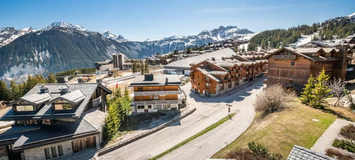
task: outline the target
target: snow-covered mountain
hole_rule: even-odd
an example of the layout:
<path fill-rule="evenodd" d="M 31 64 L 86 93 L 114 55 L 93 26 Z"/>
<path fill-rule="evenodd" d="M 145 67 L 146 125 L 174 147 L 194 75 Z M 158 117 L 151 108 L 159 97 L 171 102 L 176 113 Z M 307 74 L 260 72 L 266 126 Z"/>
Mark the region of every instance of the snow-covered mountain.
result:
<path fill-rule="evenodd" d="M 35 30 L 32 30 L 34 29 L 30 27 L 22 29 L 16 29 L 13 27 L 5 27 L 0 29 L 0 47 L 1 47 L 10 43 L 13 41 L 17 38 L 21 36 L 31 32 L 35 32 Z"/>
<path fill-rule="evenodd" d="M 39 30 L 34 30 L 30 28 L 19 30 L 12 27 L 8 27 L 1 29 L 0 36 L 0 79 L 7 80 L 18 80 L 17 82 L 24 80 L 28 75 L 35 74 L 42 74 L 45 76 L 51 72 L 54 73 L 70 69 L 94 67 L 95 62 L 110 59 L 113 53 L 123 53 L 129 58 L 139 58 L 150 57 L 158 52 L 164 54 L 176 50 L 182 50 L 188 47 L 199 46 L 213 42 L 222 41 L 228 39 L 247 39 L 255 34 L 251 31 L 234 26 L 220 27 L 216 29 L 203 31 L 196 35 L 184 36 L 174 36 L 163 38 L 159 40 L 135 41 L 126 40 L 122 35 L 117 36 L 109 31 L 98 32 L 88 30 L 81 26 L 63 22 L 55 22 Z"/>
<path fill-rule="evenodd" d="M 79 25 L 74 25 L 69 23 L 63 22 L 54 22 L 44 28 L 42 29 L 48 30 L 53 28 L 54 27 L 69 28 L 76 29 L 82 31 L 88 31 L 85 28 Z"/>
<path fill-rule="evenodd" d="M 129 41 L 127 40 L 121 35 L 117 36 L 111 33 L 110 31 L 106 30 L 102 32 L 101 31 L 101 35 L 106 38 L 118 41 L 118 42 L 122 42 Z"/>

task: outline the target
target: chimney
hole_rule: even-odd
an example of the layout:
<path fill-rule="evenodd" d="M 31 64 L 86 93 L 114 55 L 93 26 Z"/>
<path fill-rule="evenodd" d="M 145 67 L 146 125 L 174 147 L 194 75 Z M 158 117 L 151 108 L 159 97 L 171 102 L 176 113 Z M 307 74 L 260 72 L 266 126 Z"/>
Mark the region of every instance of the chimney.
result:
<path fill-rule="evenodd" d="M 102 84 L 102 80 L 99 76 L 98 78 L 97 76 L 96 81 L 98 84 Z"/>
<path fill-rule="evenodd" d="M 69 89 L 68 86 L 63 86 L 59 87 L 60 94 L 63 95 L 67 93 L 68 93 Z"/>
<path fill-rule="evenodd" d="M 164 78 L 167 79 L 165 81 L 165 85 L 169 84 L 168 83 L 168 77 Z"/>
<path fill-rule="evenodd" d="M 152 74 L 147 74 L 145 75 L 144 76 L 144 81 L 153 81 L 154 77 L 154 75 Z"/>
<path fill-rule="evenodd" d="M 76 78 L 78 79 L 78 83 L 83 83 L 83 78 L 81 77 Z"/>
<path fill-rule="evenodd" d="M 40 89 L 40 92 L 43 93 L 49 93 L 49 92 L 48 88 L 44 85 L 42 85 Z"/>
<path fill-rule="evenodd" d="M 213 57 L 211 57 L 212 61 L 215 61 L 215 58 Z"/>

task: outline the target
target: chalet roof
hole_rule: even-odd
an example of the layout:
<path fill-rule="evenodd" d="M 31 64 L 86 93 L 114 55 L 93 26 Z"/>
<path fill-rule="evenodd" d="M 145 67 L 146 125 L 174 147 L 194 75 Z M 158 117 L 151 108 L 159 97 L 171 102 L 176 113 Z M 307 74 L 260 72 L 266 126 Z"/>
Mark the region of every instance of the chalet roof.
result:
<path fill-rule="evenodd" d="M 330 48 L 321 48 L 327 53 L 329 53 L 333 51 L 338 52 L 339 50 L 340 49 Z"/>
<path fill-rule="evenodd" d="M 295 145 L 292 150 L 287 159 L 288 160 L 299 160 L 303 159 L 312 160 L 334 160 L 336 159 L 327 156 L 302 147 Z"/>
<path fill-rule="evenodd" d="M 198 70 L 203 74 L 216 81 L 217 82 L 221 82 L 222 80 L 214 76 L 209 73 L 211 71 L 209 69 L 202 67 L 201 68 L 197 68 L 197 70 Z"/>
<path fill-rule="evenodd" d="M 102 88 L 106 93 L 111 93 L 113 92 L 100 84 L 96 83 L 55 83 L 51 84 L 38 84 L 29 91 L 24 97 L 31 95 L 36 95 L 40 96 L 44 93 L 40 93 L 40 89 L 43 85 L 48 88 L 48 93 L 52 98 L 47 100 L 49 102 L 59 97 L 63 97 L 74 102 L 78 102 L 74 108 L 74 110 L 67 111 L 63 113 L 54 112 L 51 108 L 51 103 L 44 103 L 42 107 L 36 113 L 30 112 L 32 113 L 15 113 L 12 108 L 5 114 L 0 118 L 0 120 L 22 120 L 41 119 L 45 119 L 68 118 L 79 118 L 86 109 L 90 101 L 92 96 L 95 92 L 98 87 Z M 59 87 L 68 87 L 69 94 L 61 95 L 58 89 Z"/>
<path fill-rule="evenodd" d="M 225 75 L 229 72 L 221 71 L 210 71 L 209 73 L 213 75 Z"/>
<path fill-rule="evenodd" d="M 40 94 L 35 94 L 25 95 L 25 96 L 20 98 L 20 100 L 24 100 L 32 103 L 36 105 L 41 104 L 51 99 L 52 98 L 50 94 L 48 93 L 38 93 Z"/>
<path fill-rule="evenodd" d="M 235 53 L 232 49 L 228 48 L 224 48 L 224 49 L 219 50 L 203 54 L 200 54 L 197 56 L 192 57 L 181 60 L 176 61 L 164 66 L 164 68 L 174 69 L 179 68 L 186 69 L 186 70 L 190 69 L 190 64 L 195 63 L 195 64 L 205 60 L 207 59 L 211 59 L 211 57 L 214 57 L 216 59 L 220 59 L 223 57 L 230 57 L 234 55 L 235 55 Z"/>
<path fill-rule="evenodd" d="M 319 57 L 311 56 L 311 54 L 319 52 L 321 50 L 325 51 L 321 48 L 298 48 L 286 47 L 273 51 L 275 52 L 270 52 L 267 57 L 269 57 L 275 54 L 284 49 L 290 51 L 295 54 L 301 56 L 310 60 L 316 61 L 320 61 L 335 60 L 337 60 L 332 57 Z"/>
<path fill-rule="evenodd" d="M 64 99 L 73 103 L 78 103 L 85 99 L 86 96 L 85 96 L 83 92 L 80 91 L 82 90 L 77 89 L 79 90 L 76 90 L 72 92 L 65 94 L 56 98 L 50 101 L 52 102 L 59 98 Z"/>
<path fill-rule="evenodd" d="M 104 65 L 113 63 L 113 62 L 112 58 L 111 60 L 107 60 L 102 62 L 95 62 L 95 64 Z"/>
<path fill-rule="evenodd" d="M 61 122 L 59 121 L 51 125 L 43 125 L 21 126 L 14 126 L 4 132 L 0 136 L 0 144 L 5 144 L 10 142 L 13 146 L 13 150 L 19 150 L 48 144 L 68 139 L 76 138 L 79 136 L 85 136 L 100 133 L 100 130 L 95 127 L 86 120 L 86 115 L 77 121 L 71 123 L 65 122 Z M 96 116 L 96 123 L 103 123 L 104 120 L 105 119 L 99 116 Z"/>

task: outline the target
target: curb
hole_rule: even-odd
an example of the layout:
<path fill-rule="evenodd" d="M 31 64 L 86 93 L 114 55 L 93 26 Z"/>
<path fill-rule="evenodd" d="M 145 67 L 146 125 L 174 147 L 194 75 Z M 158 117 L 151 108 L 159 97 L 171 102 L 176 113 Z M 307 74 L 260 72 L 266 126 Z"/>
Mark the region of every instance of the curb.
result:
<path fill-rule="evenodd" d="M 121 141 L 116 144 L 110 146 L 106 148 L 103 148 L 97 151 L 97 155 L 100 156 L 110 152 L 121 147 L 131 143 L 135 141 L 145 137 L 162 129 L 168 126 L 177 121 L 182 119 L 191 114 L 195 111 L 196 111 L 196 108 L 193 108 L 193 109 L 189 111 L 186 113 L 184 113 L 180 116 L 173 119 L 158 126 L 153 129 L 150 130 L 146 132 L 140 134 L 136 136 L 126 140 Z"/>

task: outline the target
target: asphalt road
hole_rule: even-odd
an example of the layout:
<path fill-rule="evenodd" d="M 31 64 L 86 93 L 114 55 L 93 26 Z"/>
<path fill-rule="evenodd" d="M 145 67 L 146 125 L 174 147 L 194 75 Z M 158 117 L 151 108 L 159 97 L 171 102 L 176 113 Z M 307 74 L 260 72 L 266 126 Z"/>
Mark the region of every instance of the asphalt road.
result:
<path fill-rule="evenodd" d="M 245 84 L 223 95 L 216 97 L 201 97 L 196 94 L 190 92 L 190 84 L 181 87 L 189 97 L 187 101 L 190 107 L 196 107 L 197 110 L 192 114 L 178 122 L 155 133 L 104 155 L 97 157 L 97 159 L 140 160 L 148 159 L 161 153 L 197 133 L 228 115 L 228 110 L 227 103 L 232 104 L 231 112 L 237 112 L 237 113 L 232 120 L 226 122 L 220 126 L 163 157 L 162 159 L 207 159 L 217 151 L 225 146 L 236 138 L 243 132 L 244 132 L 251 123 L 255 115 L 253 104 L 255 99 L 256 92 L 260 91 L 263 84 L 263 79 L 261 78 Z"/>

